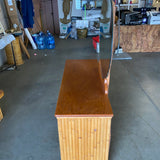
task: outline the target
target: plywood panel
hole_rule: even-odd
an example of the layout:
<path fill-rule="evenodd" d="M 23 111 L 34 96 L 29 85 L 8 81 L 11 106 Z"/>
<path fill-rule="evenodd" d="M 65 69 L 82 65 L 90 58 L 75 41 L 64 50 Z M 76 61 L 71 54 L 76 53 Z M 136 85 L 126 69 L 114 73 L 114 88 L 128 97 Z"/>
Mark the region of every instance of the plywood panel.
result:
<path fill-rule="evenodd" d="M 58 0 L 53 0 L 53 9 L 54 15 L 53 13 L 54 21 L 54 30 L 55 34 L 59 34 L 60 33 L 59 20 L 58 6 Z"/>
<path fill-rule="evenodd" d="M 141 38 L 142 38 L 141 34 L 142 30 L 141 26 L 121 26 L 120 29 L 120 45 L 123 49 L 124 52 L 134 52 L 138 51 L 140 52 L 142 47 L 142 43 Z M 118 44 L 118 27 L 116 27 L 115 30 L 115 48 L 117 48 Z M 136 29 L 137 31 L 134 30 Z M 138 40 L 137 38 L 138 36 Z"/>
<path fill-rule="evenodd" d="M 111 133 L 111 118 L 89 117 L 83 118 L 77 117 L 75 118 L 57 118 L 58 122 L 59 137 L 61 156 L 61 160 L 81 160 L 85 159 L 90 160 L 108 160 L 110 141 Z"/>
<path fill-rule="evenodd" d="M 42 22 L 43 30 L 45 33 L 48 29 L 52 34 L 59 34 L 59 21 L 58 8 L 58 4 L 57 0 L 42 0 L 40 1 L 41 5 L 41 14 Z"/>
<path fill-rule="evenodd" d="M 158 43 L 160 40 L 160 25 L 136 25 L 134 26 L 121 26 L 120 29 L 120 45 L 123 49 L 124 52 L 160 52 L 160 47 Z M 115 41 L 114 48 L 116 48 L 118 43 L 118 28 L 116 25 L 115 29 L 114 38 Z"/>
<path fill-rule="evenodd" d="M 41 31 L 46 32 L 48 29 L 51 33 L 55 34 L 59 34 L 59 22 L 58 7 L 57 0 L 52 0 L 52 3 L 51 0 L 33 0 L 34 10 L 35 13 L 34 20 L 35 23 L 32 30 L 34 34 L 35 33 Z M 53 9 L 52 11 L 52 7 L 53 5 Z"/>
<path fill-rule="evenodd" d="M 160 47 L 159 43 L 160 39 L 160 25 L 144 25 L 142 31 L 143 29 L 142 40 L 142 47 L 141 52 L 160 52 Z"/>
<path fill-rule="evenodd" d="M 32 33 L 37 33 L 41 31 L 42 31 L 41 21 L 40 12 L 40 4 L 39 0 L 33 0 L 34 12 L 34 23 L 32 31 Z"/>
<path fill-rule="evenodd" d="M 51 33 L 54 33 L 54 21 L 53 17 L 54 18 L 52 14 L 53 13 L 51 4 L 52 4 L 50 0 L 41 0 L 41 14 L 42 22 L 43 30 L 45 33 L 48 29 Z"/>

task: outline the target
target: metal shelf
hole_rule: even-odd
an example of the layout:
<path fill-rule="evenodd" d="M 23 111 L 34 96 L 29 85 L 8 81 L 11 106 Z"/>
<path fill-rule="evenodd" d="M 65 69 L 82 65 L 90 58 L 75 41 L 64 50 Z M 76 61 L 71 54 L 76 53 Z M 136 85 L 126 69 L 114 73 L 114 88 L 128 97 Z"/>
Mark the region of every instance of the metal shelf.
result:
<path fill-rule="evenodd" d="M 134 4 L 120 4 L 120 8 L 122 6 L 138 6 L 140 4 L 136 3 Z M 117 6 L 119 5 L 114 5 Z"/>
<path fill-rule="evenodd" d="M 131 3 L 132 0 L 128 0 L 128 3 L 124 4 L 120 4 L 120 7 L 127 7 L 129 11 L 130 7 L 135 6 L 139 7 L 140 5 L 140 0 L 138 0 L 138 3 Z M 117 7 L 118 7 L 118 4 L 114 5 Z"/>

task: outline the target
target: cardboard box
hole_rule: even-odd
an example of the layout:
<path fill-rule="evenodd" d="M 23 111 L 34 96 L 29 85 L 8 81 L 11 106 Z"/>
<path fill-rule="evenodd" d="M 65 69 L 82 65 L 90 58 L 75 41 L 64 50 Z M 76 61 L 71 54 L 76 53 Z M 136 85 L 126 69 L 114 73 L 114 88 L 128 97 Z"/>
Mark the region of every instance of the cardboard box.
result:
<path fill-rule="evenodd" d="M 19 21 L 17 9 L 16 2 L 15 0 L 5 0 L 5 3 L 6 7 L 10 22 L 11 26 L 11 28 L 16 28 L 14 29 L 20 30 L 20 22 Z"/>

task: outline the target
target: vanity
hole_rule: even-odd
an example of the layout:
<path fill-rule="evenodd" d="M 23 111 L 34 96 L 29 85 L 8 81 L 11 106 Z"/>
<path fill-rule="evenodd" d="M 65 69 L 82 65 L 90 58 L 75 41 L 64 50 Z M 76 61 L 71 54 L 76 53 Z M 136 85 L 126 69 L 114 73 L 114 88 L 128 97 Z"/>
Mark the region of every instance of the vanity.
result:
<path fill-rule="evenodd" d="M 97 59 L 66 60 L 63 76 L 56 108 L 55 115 L 57 120 L 59 139 L 60 148 L 61 160 L 93 160 L 107 160 L 109 156 L 109 152 L 111 137 L 111 122 L 113 115 L 112 108 L 108 96 L 110 79 L 110 75 L 112 60 L 113 50 L 113 36 L 113 21 L 114 17 L 111 17 L 111 38 L 108 39 L 103 36 L 100 37 L 100 52 L 97 56 Z M 113 14 L 114 6 L 112 10 L 111 8 L 111 15 L 115 15 Z M 111 5 L 113 6 L 111 1 Z"/>
<path fill-rule="evenodd" d="M 77 160 L 88 159 L 86 160 L 94 159 L 98 160 L 101 159 L 108 160 L 110 142 L 111 136 L 111 120 L 113 116 L 112 110 L 108 96 L 105 92 L 104 82 L 100 74 L 99 63 L 95 58 L 91 60 L 67 60 L 65 66 L 63 77 L 56 110 L 55 115 L 57 119 L 61 156 L 61 160 Z M 105 61 L 109 61 L 109 59 Z"/>

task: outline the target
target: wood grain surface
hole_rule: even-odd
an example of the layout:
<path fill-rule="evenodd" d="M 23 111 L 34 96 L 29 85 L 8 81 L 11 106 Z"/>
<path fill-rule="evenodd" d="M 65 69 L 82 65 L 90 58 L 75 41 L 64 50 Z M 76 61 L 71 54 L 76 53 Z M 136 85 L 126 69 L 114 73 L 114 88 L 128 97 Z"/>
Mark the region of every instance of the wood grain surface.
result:
<path fill-rule="evenodd" d="M 136 25 L 134 26 L 121 26 L 120 29 L 120 45 L 123 49 L 124 52 L 160 52 L 160 47 L 159 43 L 160 39 L 160 25 Z M 118 43 L 118 28 L 116 25 L 115 30 L 114 38 L 115 40 L 114 48 L 116 48 Z"/>
<path fill-rule="evenodd" d="M 0 90 L 0 100 L 4 95 L 4 94 L 3 90 Z M 3 116 L 1 108 L 0 109 L 0 122 L 3 118 Z"/>
<path fill-rule="evenodd" d="M 0 100 L 4 95 L 4 91 L 2 90 L 0 90 Z"/>
<path fill-rule="evenodd" d="M 57 118 L 58 122 L 59 137 L 61 156 L 61 160 L 106 160 L 108 159 L 110 142 L 111 132 L 111 118 L 105 118 L 107 117 L 102 118 L 98 117 L 75 118 L 68 118 L 64 117 L 66 118 Z"/>
<path fill-rule="evenodd" d="M 0 109 L 0 122 L 3 118 L 3 116 L 1 108 Z"/>
<path fill-rule="evenodd" d="M 28 51 L 21 38 L 19 38 L 19 41 L 22 49 L 25 53 L 28 59 L 30 59 L 30 55 Z"/>
<path fill-rule="evenodd" d="M 60 117 L 65 116 L 63 117 L 72 116 L 76 117 L 79 116 L 85 117 L 93 116 L 108 117 L 112 117 L 113 115 L 112 109 L 107 95 L 105 95 L 104 90 L 104 85 L 100 75 L 99 69 L 99 65 L 97 61 L 98 60 L 92 59 L 94 60 L 67 60 L 65 66 L 61 87 L 57 104 L 57 106 L 55 114 L 56 117 Z"/>
<path fill-rule="evenodd" d="M 14 52 L 16 63 L 16 65 L 22 65 L 24 62 L 22 56 L 22 54 L 20 46 L 19 37 L 15 37 L 15 40 L 13 41 L 12 42 Z M 7 59 L 7 63 L 10 64 L 14 64 L 14 60 L 12 50 L 11 44 L 8 44 L 5 48 Z"/>

